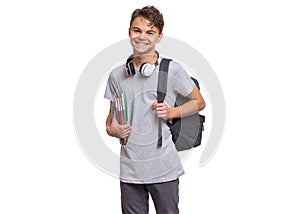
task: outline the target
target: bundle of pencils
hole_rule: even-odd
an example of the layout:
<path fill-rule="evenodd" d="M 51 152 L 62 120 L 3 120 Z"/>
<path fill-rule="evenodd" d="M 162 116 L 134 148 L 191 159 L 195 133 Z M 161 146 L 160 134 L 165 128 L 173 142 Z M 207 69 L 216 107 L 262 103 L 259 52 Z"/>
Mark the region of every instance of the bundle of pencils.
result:
<path fill-rule="evenodd" d="M 123 93 L 121 93 L 121 95 L 119 97 L 115 98 L 116 114 L 116 118 L 119 124 L 122 125 L 126 124 L 127 122 L 127 106 L 126 95 Z M 127 139 L 125 138 L 120 138 L 120 144 L 122 145 L 126 145 L 127 141 Z"/>

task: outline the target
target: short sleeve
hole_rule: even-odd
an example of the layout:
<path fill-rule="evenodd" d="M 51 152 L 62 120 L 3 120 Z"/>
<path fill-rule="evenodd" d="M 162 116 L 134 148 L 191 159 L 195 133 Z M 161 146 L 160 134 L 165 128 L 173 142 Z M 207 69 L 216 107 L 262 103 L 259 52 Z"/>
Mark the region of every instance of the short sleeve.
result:
<path fill-rule="evenodd" d="M 170 69 L 171 73 L 169 75 L 171 74 L 171 80 L 173 83 L 173 89 L 175 93 L 175 94 L 179 94 L 185 97 L 189 95 L 192 91 L 195 86 L 195 85 L 191 78 L 187 73 L 187 72 L 179 63 L 175 62 L 172 61 L 172 64 L 169 65 L 171 66 Z"/>
<path fill-rule="evenodd" d="M 108 99 L 109 100 L 113 101 L 116 95 L 116 83 L 114 79 L 113 72 L 111 72 L 107 81 L 105 92 L 104 94 L 104 98 Z"/>

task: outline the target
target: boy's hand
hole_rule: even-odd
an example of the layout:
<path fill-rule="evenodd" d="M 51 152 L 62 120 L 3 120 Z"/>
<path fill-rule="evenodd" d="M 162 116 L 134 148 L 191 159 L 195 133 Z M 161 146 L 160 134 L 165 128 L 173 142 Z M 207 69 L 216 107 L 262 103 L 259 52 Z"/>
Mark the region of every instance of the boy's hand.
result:
<path fill-rule="evenodd" d="M 128 123 L 124 125 L 120 125 L 116 119 L 116 116 L 114 111 L 112 122 L 109 128 L 109 132 L 108 133 L 112 136 L 119 138 L 124 138 L 128 137 L 131 131 L 131 127 L 129 123 L 127 122 Z"/>
<path fill-rule="evenodd" d="M 170 113 L 169 109 L 165 103 L 158 103 L 156 100 L 152 105 L 152 109 L 156 111 L 157 117 L 161 118 L 165 120 L 166 120 L 170 119 Z"/>

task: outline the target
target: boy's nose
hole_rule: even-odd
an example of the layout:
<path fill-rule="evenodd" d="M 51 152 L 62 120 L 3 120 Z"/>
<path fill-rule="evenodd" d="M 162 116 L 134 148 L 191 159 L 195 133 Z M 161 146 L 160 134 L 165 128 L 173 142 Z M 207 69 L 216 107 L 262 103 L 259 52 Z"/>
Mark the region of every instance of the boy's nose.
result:
<path fill-rule="evenodd" d="M 137 38 L 137 40 L 143 41 L 146 40 L 146 35 L 145 34 L 143 35 L 139 35 Z"/>

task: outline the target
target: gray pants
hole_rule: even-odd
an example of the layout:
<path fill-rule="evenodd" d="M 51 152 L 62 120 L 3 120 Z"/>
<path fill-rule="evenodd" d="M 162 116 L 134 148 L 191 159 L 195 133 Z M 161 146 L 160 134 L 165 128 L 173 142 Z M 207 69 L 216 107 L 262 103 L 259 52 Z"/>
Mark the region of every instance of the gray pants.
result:
<path fill-rule="evenodd" d="M 139 184 L 123 183 L 122 181 L 120 185 L 121 189 L 121 196 L 122 214 L 148 214 L 149 210 L 149 192 L 152 198 L 157 214 L 179 214 L 178 206 L 179 200 L 179 181 L 177 178 L 176 180 L 162 183 L 148 184 Z"/>

